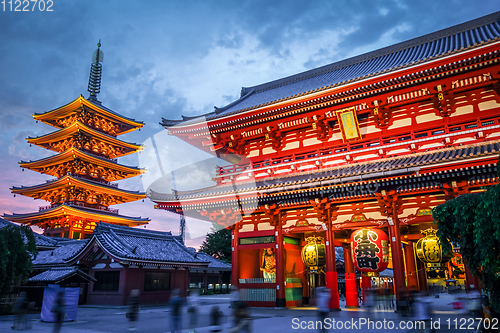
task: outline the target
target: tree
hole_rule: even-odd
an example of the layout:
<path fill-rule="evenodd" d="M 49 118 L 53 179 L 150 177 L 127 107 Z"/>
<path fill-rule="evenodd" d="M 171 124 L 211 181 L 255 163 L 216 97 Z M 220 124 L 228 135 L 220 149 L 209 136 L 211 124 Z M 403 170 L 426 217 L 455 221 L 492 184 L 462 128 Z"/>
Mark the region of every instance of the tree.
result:
<path fill-rule="evenodd" d="M 13 288 L 17 287 L 26 282 L 32 270 L 32 259 L 35 255 L 36 243 L 32 230 L 29 226 L 18 226 L 13 224 L 0 228 L 0 297 L 10 292 Z"/>
<path fill-rule="evenodd" d="M 227 229 L 222 229 L 217 231 L 212 226 L 212 232 L 208 234 L 206 238 L 203 242 L 200 248 L 200 251 L 208 254 L 216 258 L 224 261 L 231 264 L 231 257 L 232 253 L 231 248 L 231 231 Z"/>
<path fill-rule="evenodd" d="M 448 241 L 459 244 L 461 253 L 472 274 L 480 278 L 490 293 L 491 307 L 500 313 L 500 184 L 488 188 L 486 192 L 466 194 L 460 196 L 436 207 L 433 211 L 433 218 L 437 221 L 438 227 L 437 235 L 440 237 L 444 252 L 452 249 Z M 500 158 L 496 168 L 500 176 Z"/>

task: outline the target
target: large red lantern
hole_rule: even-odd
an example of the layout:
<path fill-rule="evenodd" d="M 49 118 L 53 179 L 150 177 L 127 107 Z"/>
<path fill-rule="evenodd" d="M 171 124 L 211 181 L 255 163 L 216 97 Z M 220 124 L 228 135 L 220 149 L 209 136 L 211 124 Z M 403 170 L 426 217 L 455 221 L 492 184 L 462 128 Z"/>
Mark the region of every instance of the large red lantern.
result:
<path fill-rule="evenodd" d="M 353 232 L 351 236 L 351 249 L 354 262 L 357 269 L 362 272 L 379 272 L 384 270 L 387 268 L 389 261 L 389 248 L 388 237 L 382 230 L 376 229 L 360 229 Z"/>

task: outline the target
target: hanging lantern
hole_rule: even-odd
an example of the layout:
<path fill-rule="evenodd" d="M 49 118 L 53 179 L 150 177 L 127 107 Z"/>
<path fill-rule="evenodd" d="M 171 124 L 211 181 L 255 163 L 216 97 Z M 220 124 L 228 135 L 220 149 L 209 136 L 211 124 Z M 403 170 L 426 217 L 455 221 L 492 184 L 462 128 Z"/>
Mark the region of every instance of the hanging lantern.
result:
<path fill-rule="evenodd" d="M 389 245 L 387 236 L 381 229 L 360 229 L 353 232 L 351 236 L 351 250 L 355 265 L 358 270 L 362 272 L 379 272 L 385 270 L 389 263 Z"/>
<path fill-rule="evenodd" d="M 416 245 L 416 253 L 419 260 L 427 264 L 428 267 L 435 266 L 431 264 L 436 264 L 436 266 L 448 262 L 452 258 L 453 254 L 452 252 L 448 253 L 443 253 L 443 249 L 439 238 L 436 234 L 437 230 L 430 228 L 420 232 L 426 236 L 419 240 Z"/>
<path fill-rule="evenodd" d="M 305 265 L 312 271 L 318 271 L 322 269 L 326 262 L 325 257 L 325 245 L 320 242 L 324 239 L 321 237 L 312 236 L 305 239 L 309 243 L 303 247 L 302 252 L 302 259 Z"/>

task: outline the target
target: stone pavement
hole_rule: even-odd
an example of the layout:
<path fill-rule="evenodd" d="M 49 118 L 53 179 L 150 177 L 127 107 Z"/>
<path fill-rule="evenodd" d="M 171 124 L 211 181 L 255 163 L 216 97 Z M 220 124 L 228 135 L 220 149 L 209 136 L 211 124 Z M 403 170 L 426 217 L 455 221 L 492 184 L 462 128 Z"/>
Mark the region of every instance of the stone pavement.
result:
<path fill-rule="evenodd" d="M 371 311 L 363 308 L 357 309 L 348 309 L 341 303 L 342 311 L 329 312 L 329 323 L 335 325 L 328 332 L 388 332 L 392 331 L 407 332 L 417 332 L 422 331 L 417 329 L 408 329 L 408 325 L 414 324 L 408 318 L 396 313 L 391 309 Z M 316 321 L 316 312 L 314 308 L 279 309 L 261 308 L 251 308 L 253 333 L 280 332 L 319 332 L 314 326 Z M 128 322 L 125 316 L 127 306 L 80 306 L 77 321 L 64 323 L 61 332 L 128 332 Z M 439 298 L 434 299 L 433 306 L 436 312 L 434 322 L 439 321 L 441 325 L 437 332 L 472 332 L 475 330 L 467 329 L 467 325 L 460 327 L 460 320 L 464 321 L 467 316 L 454 310 L 451 304 L 453 297 L 447 294 L 441 294 Z M 136 332 L 160 333 L 169 332 L 169 315 L 168 310 L 164 305 L 155 307 L 142 307 L 140 313 Z M 227 332 L 226 326 L 230 312 L 228 295 L 200 296 L 201 304 L 198 309 L 198 326 L 195 332 L 204 333 L 209 332 L 215 328 L 210 326 L 209 314 L 212 306 L 217 305 L 224 314 L 223 321 L 223 332 Z M 30 314 L 28 319 L 32 327 L 28 332 L 51 332 L 54 324 L 41 322 L 38 314 Z M 13 316 L 1 316 L 0 321 L 0 332 L 7 332 L 11 331 Z M 183 332 L 188 332 L 187 327 L 188 315 L 184 312 L 183 319 Z M 455 330 L 455 323 L 459 324 Z"/>

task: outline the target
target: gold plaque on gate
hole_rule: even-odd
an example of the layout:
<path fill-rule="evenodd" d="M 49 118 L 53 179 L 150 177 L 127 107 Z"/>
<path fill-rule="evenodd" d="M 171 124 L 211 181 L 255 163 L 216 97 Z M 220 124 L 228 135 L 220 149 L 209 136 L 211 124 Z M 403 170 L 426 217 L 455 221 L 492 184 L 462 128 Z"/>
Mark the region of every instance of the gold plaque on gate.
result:
<path fill-rule="evenodd" d="M 352 108 L 348 108 L 336 111 L 337 118 L 339 122 L 340 127 L 344 142 L 352 140 L 356 140 L 361 139 L 361 135 L 360 131 L 355 107 L 350 107 Z"/>

